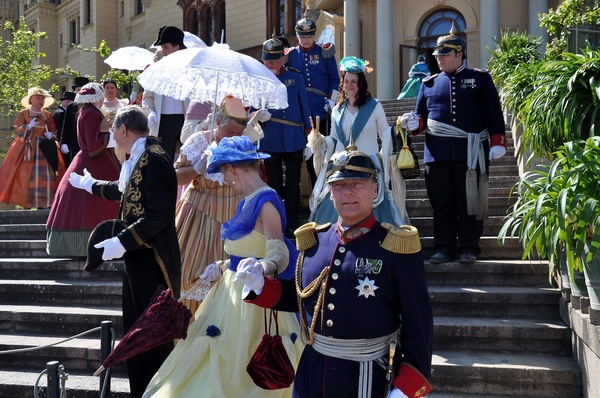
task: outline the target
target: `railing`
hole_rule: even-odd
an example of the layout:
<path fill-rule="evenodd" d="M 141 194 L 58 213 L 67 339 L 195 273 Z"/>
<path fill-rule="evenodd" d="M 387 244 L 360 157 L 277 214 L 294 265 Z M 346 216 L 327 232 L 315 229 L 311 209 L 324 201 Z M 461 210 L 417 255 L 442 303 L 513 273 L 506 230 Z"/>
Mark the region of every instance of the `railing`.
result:
<path fill-rule="evenodd" d="M 111 321 L 102 321 L 100 326 L 56 342 L 41 346 L 0 351 L 0 355 L 28 352 L 50 347 L 90 334 L 100 331 L 100 363 L 102 363 L 110 353 L 114 347 L 115 341 L 115 334 Z M 34 397 L 38 398 L 39 394 L 39 382 L 45 373 L 47 376 L 47 398 L 66 398 L 66 381 L 69 375 L 65 371 L 64 366 L 60 365 L 59 361 L 51 361 L 46 364 L 46 369 L 41 372 L 36 381 L 34 387 Z M 109 368 L 99 376 L 99 398 L 107 398 L 110 394 L 111 368 Z"/>

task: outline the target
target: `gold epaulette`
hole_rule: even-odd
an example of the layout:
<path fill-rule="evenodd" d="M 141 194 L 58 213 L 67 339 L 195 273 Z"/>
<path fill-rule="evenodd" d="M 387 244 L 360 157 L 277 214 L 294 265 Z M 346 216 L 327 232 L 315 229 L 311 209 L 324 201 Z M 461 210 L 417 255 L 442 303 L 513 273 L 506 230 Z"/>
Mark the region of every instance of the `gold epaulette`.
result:
<path fill-rule="evenodd" d="M 418 231 L 415 227 L 407 225 L 396 227 L 391 224 L 385 222 L 381 224 L 383 228 L 387 229 L 388 232 L 381 246 L 383 248 L 394 253 L 403 254 L 411 254 L 419 252 L 421 250 L 421 246 Z"/>
<path fill-rule="evenodd" d="M 296 246 L 299 251 L 303 251 L 308 249 L 312 247 L 317 244 L 316 237 L 316 232 L 325 229 L 331 225 L 330 223 L 319 225 L 314 222 L 310 222 L 301 226 L 294 231 L 294 234 L 296 238 Z"/>

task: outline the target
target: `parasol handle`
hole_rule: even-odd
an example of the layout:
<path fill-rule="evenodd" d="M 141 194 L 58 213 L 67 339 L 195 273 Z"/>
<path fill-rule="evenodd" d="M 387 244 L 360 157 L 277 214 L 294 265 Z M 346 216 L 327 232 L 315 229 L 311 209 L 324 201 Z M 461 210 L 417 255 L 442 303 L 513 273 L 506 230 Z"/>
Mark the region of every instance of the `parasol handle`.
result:
<path fill-rule="evenodd" d="M 105 369 L 105 367 L 104 366 L 101 366 L 94 372 L 93 376 L 99 376 Z"/>
<path fill-rule="evenodd" d="M 313 122 L 312 116 L 309 116 L 309 119 L 311 127 L 314 131 L 315 127 L 315 126 Z"/>
<path fill-rule="evenodd" d="M 178 300 L 178 302 L 182 302 L 188 296 L 198 288 L 204 281 L 201 279 L 199 279 L 194 285 L 183 294 L 182 294 Z"/>
<path fill-rule="evenodd" d="M 321 132 L 319 131 L 320 127 L 320 116 L 316 116 L 316 120 L 315 127 L 316 132 Z"/>

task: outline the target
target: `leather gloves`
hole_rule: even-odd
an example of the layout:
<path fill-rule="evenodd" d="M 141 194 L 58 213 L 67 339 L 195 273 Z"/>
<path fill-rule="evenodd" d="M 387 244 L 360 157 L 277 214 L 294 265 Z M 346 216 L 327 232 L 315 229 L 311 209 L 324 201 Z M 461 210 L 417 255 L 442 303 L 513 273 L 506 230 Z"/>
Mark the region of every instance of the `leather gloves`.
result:
<path fill-rule="evenodd" d="M 120 241 L 117 237 L 112 237 L 114 238 L 107 239 L 99 243 L 93 246 L 98 249 L 103 248 L 104 250 L 101 258 L 105 261 L 121 258 L 127 250 L 123 246 Z"/>
<path fill-rule="evenodd" d="M 500 145 L 496 145 L 491 147 L 489 153 L 489 160 L 501 158 L 506 152 L 506 148 L 505 147 Z"/>
<path fill-rule="evenodd" d="M 61 152 L 64 154 L 68 154 L 69 152 L 69 148 L 67 144 L 62 144 L 60 147 Z"/>
<path fill-rule="evenodd" d="M 406 113 L 402 115 L 400 122 L 402 128 L 406 129 L 411 131 L 418 130 L 419 126 L 419 119 L 417 115 L 413 112 L 409 112 L 411 113 Z"/>
<path fill-rule="evenodd" d="M 261 293 L 264 286 L 263 268 L 261 263 L 254 258 L 247 258 L 240 261 L 238 265 L 236 274 L 233 281 L 241 281 L 245 286 L 243 290 L 243 295 L 246 295 L 248 291 L 253 291 L 258 295 Z"/>
<path fill-rule="evenodd" d="M 93 178 L 89 172 L 84 168 L 84 175 L 82 176 L 74 172 L 69 175 L 68 179 L 72 186 L 79 189 L 84 189 L 91 194 L 92 192 L 92 186 L 97 180 Z"/>
<path fill-rule="evenodd" d="M 44 134 L 45 138 L 50 139 L 56 138 L 55 137 L 55 136 L 52 132 L 48 131 L 45 131 Z"/>

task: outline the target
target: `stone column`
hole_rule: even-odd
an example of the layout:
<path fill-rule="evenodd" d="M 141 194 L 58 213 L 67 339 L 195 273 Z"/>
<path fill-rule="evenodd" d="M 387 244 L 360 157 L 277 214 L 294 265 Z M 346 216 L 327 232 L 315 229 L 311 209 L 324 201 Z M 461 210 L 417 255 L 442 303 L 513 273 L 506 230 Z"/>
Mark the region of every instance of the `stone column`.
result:
<path fill-rule="evenodd" d="M 499 16 L 498 0 L 479 0 L 480 6 L 479 44 L 479 48 L 480 52 L 479 57 L 479 67 L 485 69 L 490 55 L 487 48 L 495 49 L 496 45 L 493 38 L 499 38 L 499 25 L 498 14 Z M 478 66 L 470 64 L 471 67 Z"/>
<path fill-rule="evenodd" d="M 360 58 L 361 54 L 359 22 L 358 5 L 358 0 L 344 0 L 344 52 L 343 56 L 356 56 Z"/>
<path fill-rule="evenodd" d="M 377 22 L 376 31 L 376 61 L 374 66 L 376 75 L 376 95 L 378 99 L 388 99 L 395 98 L 394 93 L 394 56 L 393 41 L 394 31 L 393 27 L 392 0 L 377 0 L 376 7 L 376 18 Z"/>
<path fill-rule="evenodd" d="M 548 0 L 529 0 L 529 8 L 528 29 L 528 33 L 533 36 L 537 36 L 541 38 L 541 44 L 539 48 L 540 55 L 545 52 L 546 45 L 548 41 L 548 35 L 545 29 L 540 26 L 538 15 L 544 13 L 548 12 Z"/>

